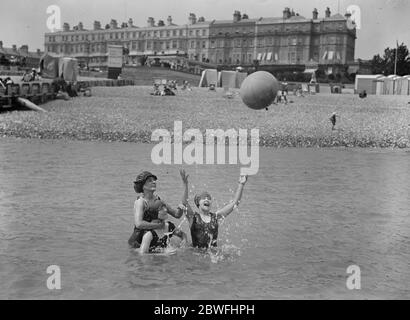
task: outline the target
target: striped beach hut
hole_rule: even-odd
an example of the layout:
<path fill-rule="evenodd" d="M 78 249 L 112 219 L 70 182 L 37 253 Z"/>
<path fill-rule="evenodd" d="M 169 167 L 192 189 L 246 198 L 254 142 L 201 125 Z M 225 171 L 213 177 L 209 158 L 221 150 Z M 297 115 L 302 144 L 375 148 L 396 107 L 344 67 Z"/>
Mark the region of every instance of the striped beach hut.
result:
<path fill-rule="evenodd" d="M 355 85 L 355 89 L 356 93 L 359 93 L 365 90 L 367 94 L 376 94 L 376 86 L 378 79 L 383 78 L 383 75 L 378 74 L 380 75 L 358 75 L 356 76 Z"/>
<path fill-rule="evenodd" d="M 376 95 L 384 95 L 385 93 L 385 78 L 387 77 L 382 76 L 376 79 Z"/>
<path fill-rule="evenodd" d="M 396 83 L 396 87 L 395 94 L 398 95 L 409 95 L 410 93 L 410 75 L 406 76 L 404 76 L 397 79 Z"/>
<path fill-rule="evenodd" d="M 395 87 L 397 79 L 401 77 L 394 75 L 388 75 L 384 80 L 384 94 L 387 95 L 391 95 L 395 94 Z"/>

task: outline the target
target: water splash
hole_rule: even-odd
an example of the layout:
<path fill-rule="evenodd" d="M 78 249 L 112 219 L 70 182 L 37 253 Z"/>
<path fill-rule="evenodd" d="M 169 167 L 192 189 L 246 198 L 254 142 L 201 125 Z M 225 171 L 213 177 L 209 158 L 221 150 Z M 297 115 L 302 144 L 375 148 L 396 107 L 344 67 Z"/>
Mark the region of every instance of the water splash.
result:
<path fill-rule="evenodd" d="M 241 256 L 241 249 L 238 247 L 232 244 L 225 244 L 221 246 L 223 247 L 217 248 L 209 248 L 206 253 L 210 258 L 212 263 L 216 263 L 215 264 L 227 261 L 234 262 L 237 258 Z"/>

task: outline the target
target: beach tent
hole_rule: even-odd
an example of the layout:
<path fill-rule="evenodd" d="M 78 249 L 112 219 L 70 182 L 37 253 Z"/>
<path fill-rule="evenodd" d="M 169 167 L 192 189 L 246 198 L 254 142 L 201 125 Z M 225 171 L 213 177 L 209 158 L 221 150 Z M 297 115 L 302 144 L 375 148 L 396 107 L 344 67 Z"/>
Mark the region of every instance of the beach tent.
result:
<path fill-rule="evenodd" d="M 207 69 L 202 72 L 202 74 L 201 79 L 199 85 L 199 87 L 207 87 L 213 84 L 213 85 L 217 86 L 218 82 L 218 73 L 216 69 Z"/>
<path fill-rule="evenodd" d="M 236 88 L 240 88 L 243 82 L 246 78 L 247 77 L 247 73 L 241 72 L 237 72 L 236 75 Z"/>
<path fill-rule="evenodd" d="M 78 63 L 77 59 L 66 57 L 60 57 L 56 56 L 46 53 L 41 57 L 40 62 L 40 71 L 43 78 L 55 79 L 56 78 L 62 78 L 67 81 L 73 82 L 77 82 L 78 72 Z"/>
<path fill-rule="evenodd" d="M 385 93 L 385 83 L 384 81 L 386 77 L 382 76 L 376 80 L 376 95 L 384 95 Z"/>
<path fill-rule="evenodd" d="M 59 77 L 64 79 L 66 81 L 73 82 L 77 82 L 78 72 L 78 63 L 77 59 L 66 57 L 59 59 Z"/>
<path fill-rule="evenodd" d="M 321 93 L 330 94 L 332 93 L 332 87 L 329 85 L 330 86 L 324 85 L 320 88 Z"/>
<path fill-rule="evenodd" d="M 365 90 L 367 94 L 376 94 L 376 84 L 378 79 L 384 77 L 381 75 L 358 75 L 356 76 L 355 85 L 355 90 L 358 94 L 359 93 Z"/>
<path fill-rule="evenodd" d="M 225 88 L 225 87 L 230 88 L 236 88 L 237 83 L 236 80 L 236 76 L 237 72 L 233 71 L 221 71 L 221 77 L 220 75 L 221 82 L 221 86 Z"/>
<path fill-rule="evenodd" d="M 40 72 L 42 77 L 45 78 L 53 79 L 58 78 L 59 71 L 58 62 L 59 58 L 48 53 L 45 53 L 40 59 Z"/>

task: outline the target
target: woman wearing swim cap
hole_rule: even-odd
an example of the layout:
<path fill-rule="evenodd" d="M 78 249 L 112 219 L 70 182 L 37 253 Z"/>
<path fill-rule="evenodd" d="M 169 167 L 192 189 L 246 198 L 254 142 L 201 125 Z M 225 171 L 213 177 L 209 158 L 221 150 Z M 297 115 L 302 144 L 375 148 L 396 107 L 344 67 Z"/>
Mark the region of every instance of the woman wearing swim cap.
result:
<path fill-rule="evenodd" d="M 138 197 L 134 204 L 134 220 L 135 224 L 133 233 L 128 241 L 129 245 L 134 248 L 139 250 L 140 253 L 147 253 L 156 247 L 160 240 L 155 230 L 164 228 L 164 220 L 158 220 L 158 211 L 165 205 L 169 214 L 178 219 L 182 217 L 183 213 L 182 207 L 175 210 L 173 209 L 164 202 L 155 194 L 157 177 L 150 172 L 144 171 L 138 175 L 136 180 L 134 183 L 134 189 L 136 193 L 143 193 L 143 195 Z"/>
<path fill-rule="evenodd" d="M 231 203 L 213 213 L 211 212 L 212 200 L 211 195 L 207 192 L 195 195 L 194 202 L 198 210 L 197 212 L 193 211 L 188 202 L 188 176 L 183 169 L 180 172 L 185 187 L 184 190 L 183 205 L 186 206 L 186 214 L 189 222 L 193 247 L 202 248 L 216 247 L 217 245 L 218 229 L 220 220 L 225 218 L 239 205 L 242 195 L 244 186 L 247 181 L 247 176 L 240 176 L 239 182 L 234 199 Z"/>

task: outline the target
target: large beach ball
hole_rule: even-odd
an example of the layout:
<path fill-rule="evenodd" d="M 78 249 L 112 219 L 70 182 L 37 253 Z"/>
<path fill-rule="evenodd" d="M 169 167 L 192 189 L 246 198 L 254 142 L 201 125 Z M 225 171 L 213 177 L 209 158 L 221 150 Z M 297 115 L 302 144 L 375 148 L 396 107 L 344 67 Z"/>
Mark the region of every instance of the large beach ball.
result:
<path fill-rule="evenodd" d="M 240 89 L 240 95 L 243 101 L 249 108 L 257 110 L 265 108 L 272 104 L 276 97 L 279 89 L 279 84 L 277 80 L 273 75 L 268 72 L 263 71 L 259 71 L 249 75 L 243 82 Z"/>

